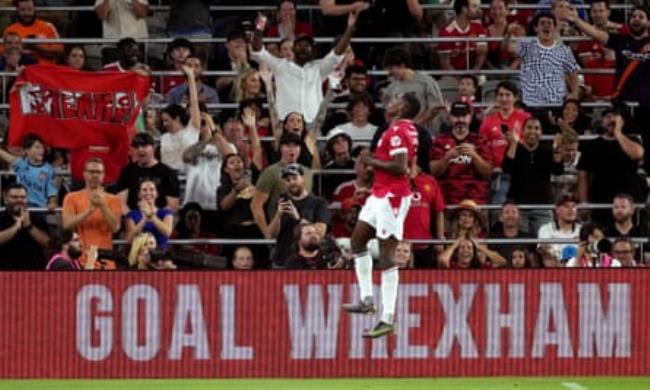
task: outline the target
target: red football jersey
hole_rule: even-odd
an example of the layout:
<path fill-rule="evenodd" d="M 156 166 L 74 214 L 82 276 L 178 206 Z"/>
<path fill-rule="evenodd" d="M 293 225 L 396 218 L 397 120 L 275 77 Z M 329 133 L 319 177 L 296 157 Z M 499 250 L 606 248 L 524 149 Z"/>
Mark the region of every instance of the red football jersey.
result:
<path fill-rule="evenodd" d="M 392 160 L 394 156 L 401 153 L 406 153 L 408 165 L 410 167 L 417 153 L 418 137 L 417 129 L 412 121 L 401 119 L 392 123 L 382 135 L 379 141 L 375 152 L 375 156 L 378 160 L 387 162 Z M 389 194 L 400 198 L 411 194 L 408 176 L 408 172 L 401 175 L 394 175 L 381 169 L 375 168 L 374 175 L 374 183 L 372 189 L 372 194 L 377 197 L 382 198 Z"/>
<path fill-rule="evenodd" d="M 487 47 L 487 42 L 473 42 L 458 41 L 454 42 L 443 42 L 438 45 L 438 52 L 449 54 L 451 64 L 454 69 L 461 70 L 469 69 L 473 67 L 476 55 L 476 49 L 477 45 Z M 462 30 L 458 25 L 454 19 L 439 32 L 439 37 L 487 37 L 487 31 L 480 22 L 471 22 L 466 30 Z"/>
<path fill-rule="evenodd" d="M 614 50 L 605 47 L 595 40 L 583 41 L 578 43 L 576 53 L 585 69 L 598 69 L 602 68 L 609 69 L 615 69 L 616 65 L 616 56 Z M 606 97 L 614 94 L 615 84 L 615 74 L 585 74 L 585 84 L 592 87 L 591 95 L 599 97 Z M 629 32 L 628 27 L 614 23 L 610 23 L 608 32 L 615 32 L 621 34 L 625 34 Z"/>
<path fill-rule="evenodd" d="M 532 115 L 527 112 L 516 108 L 509 118 L 503 118 L 499 111 L 492 113 L 484 118 L 480 127 L 479 134 L 486 138 L 492 147 L 494 167 L 501 167 L 502 163 L 507 147 L 507 142 L 501 128 L 502 123 L 506 125 L 510 131 L 516 132 L 520 139 L 523 139 L 523 130 L 524 122 Z"/>
<path fill-rule="evenodd" d="M 444 198 L 440 187 L 434 177 L 424 174 L 418 174 L 412 181 L 414 185 L 413 195 L 409 211 L 405 220 L 404 227 L 404 239 L 429 239 L 433 238 L 431 230 L 431 220 L 432 212 L 440 212 L 444 211 L 445 205 Z"/>

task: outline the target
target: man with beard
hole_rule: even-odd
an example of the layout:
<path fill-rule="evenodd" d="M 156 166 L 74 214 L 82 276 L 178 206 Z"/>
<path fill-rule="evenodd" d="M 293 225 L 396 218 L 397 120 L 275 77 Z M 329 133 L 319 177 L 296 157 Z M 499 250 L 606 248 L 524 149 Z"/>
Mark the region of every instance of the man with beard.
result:
<path fill-rule="evenodd" d="M 600 203 L 611 203 L 615 195 L 621 192 L 629 194 L 636 202 L 645 202 L 647 190 L 645 182 L 637 173 L 640 160 L 644 157 L 644 147 L 634 140 L 623 133 L 625 121 L 620 113 L 615 109 L 610 109 L 604 112 L 601 122 L 602 132 L 600 136 L 586 144 L 578 162 L 578 196 L 581 202 Z M 593 212 L 592 217 L 595 221 L 606 224 L 610 221 L 611 215 L 604 209 L 603 212 Z"/>
<path fill-rule="evenodd" d="M 27 207 L 27 189 L 24 185 L 14 183 L 9 185 L 6 190 L 4 199 L 5 209 L 0 212 L 0 270 L 42 270 L 46 264 L 46 260 L 43 250 L 49 243 L 50 239 L 47 225 L 44 219 L 30 213 Z"/>
<path fill-rule="evenodd" d="M 279 118 L 284 118 L 292 112 L 299 112 L 304 115 L 306 122 L 311 123 L 315 120 L 323 98 L 321 84 L 325 81 L 336 65 L 340 63 L 354 33 L 357 19 L 357 11 L 349 12 L 347 27 L 343 34 L 332 51 L 323 58 L 314 60 L 315 41 L 312 37 L 304 35 L 297 37 L 294 42 L 294 60 L 281 59 L 274 56 L 263 48 L 262 39 L 265 24 L 258 21 L 253 39 L 251 43 L 252 49 L 251 58 L 256 61 L 267 64 L 275 76 L 277 109 Z"/>
<path fill-rule="evenodd" d="M 579 67 L 570 48 L 558 40 L 558 31 L 555 17 L 547 13 L 538 13 L 532 21 L 532 25 L 537 34 L 536 38 L 520 40 L 516 42 L 511 42 L 511 27 L 507 30 L 502 43 L 502 48 L 515 54 L 522 59 L 521 69 L 522 99 L 527 106 L 557 106 L 561 105 L 567 97 L 577 98 L 579 89 L 577 72 Z M 547 128 L 548 116 L 548 107 L 543 107 L 531 108 L 530 112 L 542 121 L 543 128 Z"/>
<path fill-rule="evenodd" d="M 528 238 L 535 238 L 538 232 L 524 232 L 520 230 L 520 220 L 521 214 L 518 203 L 512 200 L 507 200 L 502 204 L 499 216 L 499 222 L 494 225 L 490 230 L 489 238 L 503 238 L 507 239 Z M 522 244 L 517 244 L 500 243 L 489 245 L 490 249 L 496 251 L 507 259 L 511 259 L 512 252 L 517 249 L 522 247 Z M 523 247 L 527 249 L 528 264 L 537 264 L 538 262 L 535 250 L 535 245 L 529 244 L 524 244 Z"/>
<path fill-rule="evenodd" d="M 480 204 L 487 204 L 489 194 L 489 180 L 492 170 L 492 150 L 484 137 L 469 131 L 469 124 L 471 120 L 470 107 L 466 102 L 458 101 L 451 104 L 449 116 L 452 127 L 450 132 L 440 134 L 434 141 L 432 149 L 432 160 L 430 164 L 431 174 L 436 177 L 441 185 L 446 204 L 454 205 L 465 199 L 471 199 Z"/>
<path fill-rule="evenodd" d="M 616 55 L 616 79 L 613 97 L 621 101 L 639 102 L 640 107 L 635 109 L 635 122 L 642 130 L 650 121 L 650 77 L 650 34 L 648 30 L 649 16 L 650 12 L 647 8 L 638 6 L 633 9 L 629 21 L 629 34 L 623 34 L 607 32 L 585 22 L 577 17 L 575 9 L 567 9 L 562 13 L 562 17 L 574 23 L 580 30 L 594 38 L 598 42 L 615 51 Z M 643 144 L 646 149 L 650 144 L 650 138 L 644 131 L 643 136 Z M 645 159 L 644 164 L 646 171 L 650 171 L 650 159 Z"/>
<path fill-rule="evenodd" d="M 286 185 L 287 193 L 283 195 L 278 203 L 277 210 L 268 227 L 270 237 L 276 238 L 276 246 L 271 259 L 273 268 L 285 268 L 286 260 L 290 254 L 296 226 L 302 223 L 313 224 L 317 235 L 321 240 L 325 237 L 331 218 L 329 208 L 326 200 L 312 194 L 306 189 L 302 166 L 298 164 L 290 164 L 282 169 L 282 178 Z"/>
<path fill-rule="evenodd" d="M 613 219 L 613 223 L 606 227 L 604 232 L 606 237 L 616 238 L 619 237 L 631 238 L 638 237 L 642 237 L 644 234 L 640 226 L 634 224 L 633 219 L 635 211 L 634 199 L 629 195 L 625 193 L 619 193 L 614 197 L 611 210 Z"/>
<path fill-rule="evenodd" d="M 511 175 L 511 183 L 507 197 L 521 204 L 550 204 L 552 200 L 551 174 L 560 174 L 563 170 L 561 150 L 561 136 L 557 134 L 551 150 L 550 146 L 539 143 L 542 132 L 541 122 L 537 118 L 531 117 L 524 122 L 523 140 L 520 141 L 518 134 L 513 131 L 507 132 L 508 147 L 503 164 L 504 172 Z M 548 210 L 528 210 L 522 214 L 526 231 L 536 232 L 542 224 L 549 222 L 552 218 Z"/>
<path fill-rule="evenodd" d="M 90 270 L 94 269 L 95 262 L 97 259 L 97 246 L 92 246 L 89 248 L 85 263 L 83 266 L 79 260 L 82 254 L 81 242 L 78 234 L 71 230 L 63 230 L 57 240 L 57 246 L 61 252 L 54 255 L 48 262 L 45 270 L 57 271 L 66 270 Z"/>
<path fill-rule="evenodd" d="M 437 51 L 440 55 L 440 65 L 442 70 L 465 70 L 469 69 L 480 70 L 485 62 L 487 54 L 487 42 L 467 42 L 459 40 L 455 42 L 445 42 L 440 44 Z M 453 6 L 456 16 L 450 23 L 441 30 L 439 36 L 447 38 L 474 37 L 486 37 L 487 33 L 480 20 L 481 16 L 481 4 L 480 0 L 455 0 Z"/>
<path fill-rule="evenodd" d="M 323 238 L 319 235 L 318 230 L 315 224 L 303 223 L 296 228 L 295 240 L 297 249 L 295 253 L 291 254 L 287 261 L 286 265 L 286 269 L 303 270 L 327 269 L 340 268 L 344 265 L 340 252 L 329 249 L 325 244 Z"/>
<path fill-rule="evenodd" d="M 288 132 L 281 137 L 279 149 L 280 153 L 280 161 L 267 167 L 261 174 L 257 181 L 255 190 L 250 207 L 255 221 L 258 227 L 264 236 L 268 238 L 272 237 L 270 230 L 269 221 L 276 213 L 281 196 L 286 193 L 287 189 L 286 183 L 283 179 L 283 171 L 288 165 L 296 164 L 300 155 L 301 147 L 301 139 L 297 134 Z M 312 188 L 313 176 L 310 169 L 301 166 L 305 181 L 305 188 L 309 193 Z"/>
<path fill-rule="evenodd" d="M 36 18 L 35 6 L 33 0 L 16 0 L 17 22 L 7 27 L 4 31 L 3 36 L 13 33 L 17 35 L 23 39 L 27 38 L 44 39 L 58 39 L 59 35 L 54 25 L 41 19 Z M 53 63 L 63 53 L 63 45 L 59 44 L 25 44 L 25 54 L 31 54 L 36 57 L 42 62 L 49 63 Z"/>

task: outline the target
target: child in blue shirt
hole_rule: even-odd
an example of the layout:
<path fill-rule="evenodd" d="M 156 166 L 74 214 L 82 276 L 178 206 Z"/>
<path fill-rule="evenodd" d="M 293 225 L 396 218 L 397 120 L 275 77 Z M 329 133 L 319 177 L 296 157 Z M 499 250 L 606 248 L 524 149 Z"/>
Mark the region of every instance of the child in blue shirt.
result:
<path fill-rule="evenodd" d="M 44 161 L 45 147 L 41 138 L 34 134 L 28 134 L 23 140 L 22 146 L 24 153 L 24 157 L 16 156 L 0 148 L 0 158 L 11 165 L 16 175 L 16 182 L 25 186 L 28 190 L 28 207 L 39 208 L 46 208 L 53 210 L 58 206 L 57 199 L 58 192 L 54 181 L 55 171 L 52 165 Z"/>

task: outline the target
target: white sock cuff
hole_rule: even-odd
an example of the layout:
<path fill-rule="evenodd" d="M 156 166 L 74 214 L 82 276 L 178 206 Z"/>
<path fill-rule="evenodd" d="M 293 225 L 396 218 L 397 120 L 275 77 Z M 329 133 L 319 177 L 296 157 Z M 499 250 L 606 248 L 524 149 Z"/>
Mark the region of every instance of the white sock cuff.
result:
<path fill-rule="evenodd" d="M 354 255 L 354 262 L 356 267 L 367 268 L 371 268 L 372 266 L 372 259 L 369 253 L 370 252 L 364 252 Z"/>
<path fill-rule="evenodd" d="M 385 278 L 393 278 L 398 276 L 398 267 L 395 266 L 388 269 L 386 269 L 381 272 L 381 276 L 382 280 Z"/>

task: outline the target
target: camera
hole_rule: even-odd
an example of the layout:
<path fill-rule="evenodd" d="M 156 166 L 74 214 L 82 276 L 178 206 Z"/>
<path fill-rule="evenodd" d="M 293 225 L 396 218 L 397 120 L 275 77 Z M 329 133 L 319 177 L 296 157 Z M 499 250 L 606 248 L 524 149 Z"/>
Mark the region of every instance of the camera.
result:
<path fill-rule="evenodd" d="M 587 244 L 586 249 L 588 253 L 595 254 L 607 253 L 611 252 L 612 248 L 612 244 L 610 240 L 605 238 L 594 242 Z"/>

